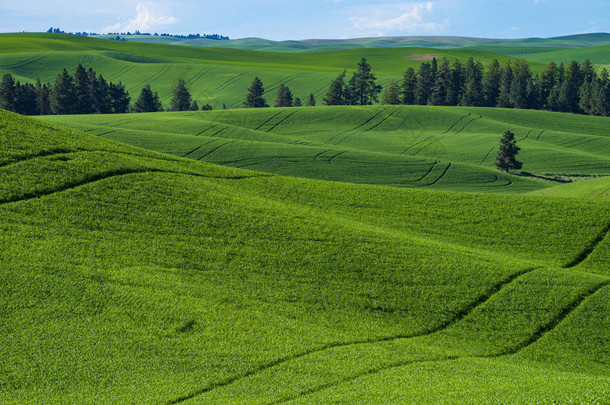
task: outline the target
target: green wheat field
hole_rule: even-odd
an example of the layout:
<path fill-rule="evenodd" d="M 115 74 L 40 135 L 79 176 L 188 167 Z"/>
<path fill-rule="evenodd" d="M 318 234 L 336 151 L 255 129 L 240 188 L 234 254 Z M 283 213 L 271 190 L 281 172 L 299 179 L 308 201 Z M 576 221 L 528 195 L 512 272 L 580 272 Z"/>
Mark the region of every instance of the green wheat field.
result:
<path fill-rule="evenodd" d="M 323 50 L 261 51 L 253 45 L 252 50 L 112 41 L 55 34 L 1 34 L 0 39 L 0 75 L 10 73 L 22 82 L 51 81 L 63 68 L 92 67 L 108 80 L 125 82 L 133 100 L 148 82 L 166 105 L 179 78 L 184 78 L 195 100 L 215 106 L 213 111 L 26 117 L 0 110 L 0 404 L 610 404 L 610 120 L 606 117 L 496 108 L 371 105 L 324 107 L 321 102 L 331 80 L 366 56 L 384 85 L 421 63 L 422 55 L 507 60 L 529 46 L 481 45 L 451 49 L 363 46 Z M 319 107 L 240 109 L 247 89 L 256 74 L 263 79 L 269 100 L 282 82 L 303 99 L 313 91 Z M 506 174 L 493 167 L 499 139 L 506 129 L 515 133 L 524 169 Z M 543 69 L 547 53 L 579 56 L 597 47 L 568 48 L 556 43 L 553 51 L 532 52 L 532 68 Z"/>

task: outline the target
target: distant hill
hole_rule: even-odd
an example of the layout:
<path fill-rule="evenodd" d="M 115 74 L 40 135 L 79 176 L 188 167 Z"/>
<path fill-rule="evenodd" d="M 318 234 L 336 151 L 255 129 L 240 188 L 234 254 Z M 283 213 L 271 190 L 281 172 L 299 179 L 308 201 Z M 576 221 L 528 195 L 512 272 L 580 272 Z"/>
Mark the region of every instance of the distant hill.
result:
<path fill-rule="evenodd" d="M 194 46 L 273 51 L 278 52 L 299 52 L 356 48 L 420 47 L 437 48 L 441 49 L 467 47 L 499 47 L 574 48 L 580 48 L 603 45 L 610 45 L 610 33 L 594 33 L 546 38 L 499 39 L 447 36 L 417 36 L 385 37 L 342 39 L 318 39 L 275 41 L 259 38 L 247 38 L 222 41 L 207 39 L 189 39 L 144 35 L 120 36 L 128 41 Z M 117 35 L 102 35 L 94 37 L 106 39 L 115 39 Z"/>

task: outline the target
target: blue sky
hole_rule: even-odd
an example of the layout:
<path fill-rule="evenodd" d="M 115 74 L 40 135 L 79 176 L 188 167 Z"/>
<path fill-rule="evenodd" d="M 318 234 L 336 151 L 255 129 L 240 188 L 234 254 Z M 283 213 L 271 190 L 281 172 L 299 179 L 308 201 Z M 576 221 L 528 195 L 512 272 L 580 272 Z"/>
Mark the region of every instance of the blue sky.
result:
<path fill-rule="evenodd" d="M 259 37 L 276 40 L 322 38 L 348 38 L 386 36 L 445 35 L 496 38 L 548 37 L 591 32 L 610 32 L 610 0 L 432 0 L 428 1 L 314 0 L 273 0 L 263 1 L 241 0 L 177 0 L 173 1 L 141 0 L 108 0 L 93 2 L 66 0 L 2 0 L 0 7 L 0 32 L 45 31 L 51 26 L 68 31 L 120 32 L 133 31 L 185 34 L 192 33 L 218 33 L 232 38 Z"/>

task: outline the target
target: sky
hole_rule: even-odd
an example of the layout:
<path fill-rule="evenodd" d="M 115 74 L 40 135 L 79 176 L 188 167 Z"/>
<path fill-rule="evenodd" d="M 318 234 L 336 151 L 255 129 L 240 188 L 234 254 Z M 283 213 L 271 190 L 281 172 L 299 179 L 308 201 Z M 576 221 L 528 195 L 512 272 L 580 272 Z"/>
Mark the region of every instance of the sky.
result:
<path fill-rule="evenodd" d="M 42 32 L 54 27 L 70 32 L 94 32 L 99 33 L 137 31 L 155 33 L 187 34 L 192 33 L 225 35 L 231 38 L 259 37 L 273 40 L 332 39 L 390 36 L 463 36 L 485 38 L 513 38 L 548 37 L 595 32 L 610 32 L 610 0 L 433 0 L 428 1 L 358 0 L 271 0 L 263 1 L 241 0 L 109 0 L 88 2 L 80 0 L 0 0 L 0 32 Z"/>

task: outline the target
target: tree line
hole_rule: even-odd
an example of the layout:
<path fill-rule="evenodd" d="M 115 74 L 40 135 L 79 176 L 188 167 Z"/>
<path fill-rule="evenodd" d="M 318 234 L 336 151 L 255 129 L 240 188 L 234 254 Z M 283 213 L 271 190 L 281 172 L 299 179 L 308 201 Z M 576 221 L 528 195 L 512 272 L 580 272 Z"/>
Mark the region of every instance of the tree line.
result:
<path fill-rule="evenodd" d="M 400 83 L 393 81 L 384 90 L 382 104 L 409 104 L 413 105 L 466 106 L 495 107 L 543 110 L 604 116 L 610 115 L 610 81 L 608 72 L 604 67 L 598 74 L 588 59 L 581 64 L 573 60 L 566 66 L 551 61 L 540 74 L 533 75 L 527 62 L 523 59 L 508 61 L 502 65 L 494 59 L 485 71 L 482 63 L 471 58 L 464 64 L 457 58 L 451 65 L 445 57 L 439 64 L 435 58 L 430 62 L 422 63 L 417 72 L 412 68 L 407 69 Z"/>
<path fill-rule="evenodd" d="M 129 93 L 121 82 L 117 84 L 105 80 L 102 75 L 97 73 L 91 68 L 87 71 L 79 64 L 73 77 L 64 69 L 57 77 L 54 83 L 43 83 L 38 79 L 36 84 L 27 83 L 23 84 L 15 80 L 11 74 L 5 74 L 0 83 L 0 108 L 25 115 L 86 114 L 101 114 L 135 112 L 153 112 L 164 111 L 157 92 L 153 92 L 149 84 L 144 87 L 134 105 L 130 105 L 131 99 Z M 197 102 L 193 100 L 187 88 L 184 80 L 180 79 L 173 93 L 169 110 L 174 111 L 199 110 Z M 202 106 L 200 110 L 212 110 L 211 106 L 207 104 Z"/>

